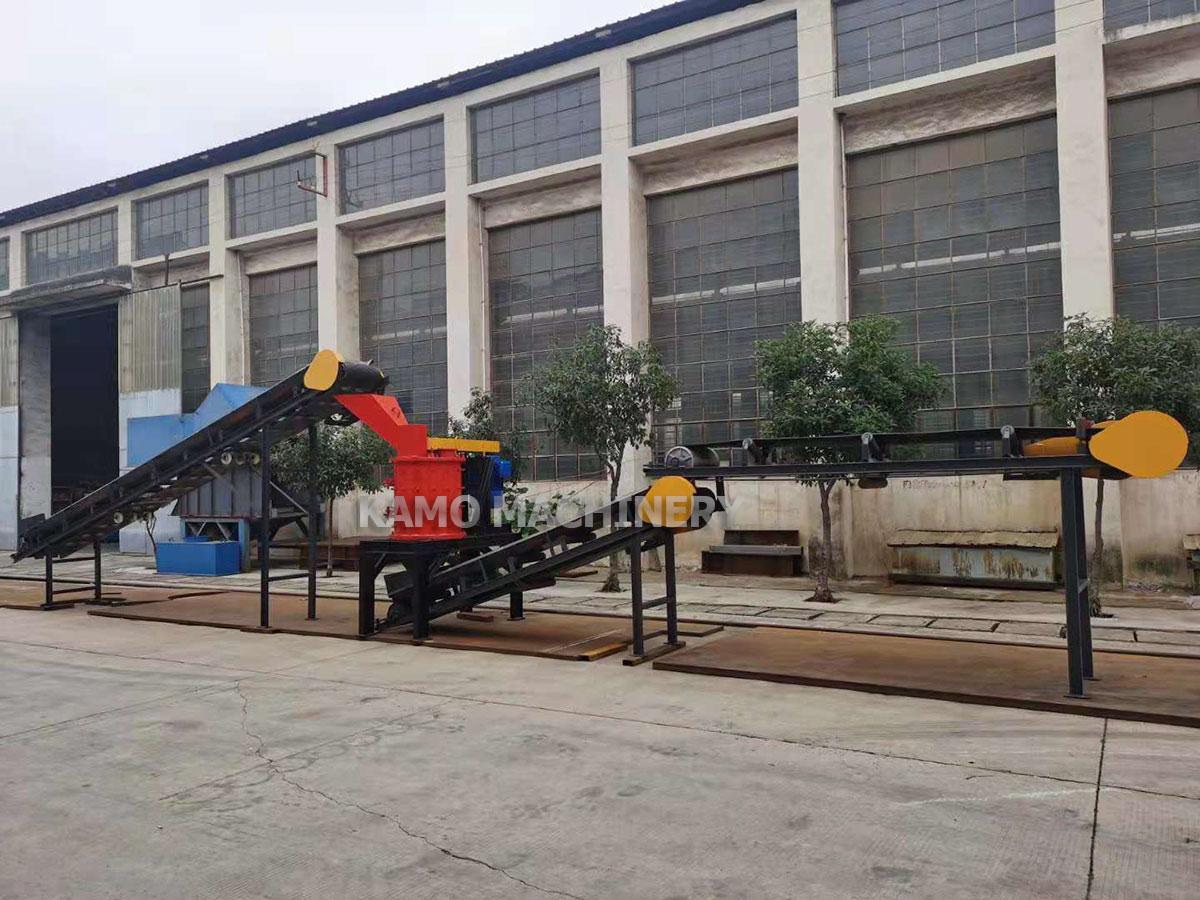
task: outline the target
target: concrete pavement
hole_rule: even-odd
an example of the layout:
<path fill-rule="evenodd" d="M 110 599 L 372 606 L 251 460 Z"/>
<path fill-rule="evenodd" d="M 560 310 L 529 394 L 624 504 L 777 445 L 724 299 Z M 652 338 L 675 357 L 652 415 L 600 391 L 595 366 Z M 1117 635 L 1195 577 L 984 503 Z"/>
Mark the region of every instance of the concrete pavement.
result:
<path fill-rule="evenodd" d="M 48 614 L 0 610 L 0 898 L 149 897 L 842 898 L 1194 898 L 1200 873 L 1200 734 L 1195 731 L 1021 711 L 631 669 L 614 660 L 583 663 L 98 619 L 79 610 Z"/>

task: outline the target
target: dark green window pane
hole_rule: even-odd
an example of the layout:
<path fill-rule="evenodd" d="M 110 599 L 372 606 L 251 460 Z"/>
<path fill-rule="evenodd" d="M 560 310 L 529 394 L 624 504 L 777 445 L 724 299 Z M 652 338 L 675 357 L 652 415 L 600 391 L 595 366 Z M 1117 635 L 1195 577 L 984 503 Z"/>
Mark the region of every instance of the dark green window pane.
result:
<path fill-rule="evenodd" d="M 797 35 L 795 18 L 789 17 L 673 50 L 633 63 L 634 144 L 643 144 L 796 106 L 798 97 L 797 78 Z"/>
<path fill-rule="evenodd" d="M 591 76 L 548 87 L 474 109 L 471 113 L 471 129 L 473 145 L 473 182 L 485 181 L 597 155 L 601 144 L 600 89 L 599 75 Z"/>
<path fill-rule="evenodd" d="M 309 265 L 266 274 L 252 275 L 249 279 L 249 328 L 251 363 L 251 383 L 260 386 L 272 385 L 302 369 L 310 363 L 318 348 L 317 317 L 317 266 Z"/>
<path fill-rule="evenodd" d="M 500 228 L 489 231 L 489 265 L 491 388 L 498 423 L 514 423 L 520 432 L 527 476 L 541 481 L 596 477 L 600 471 L 595 459 L 580 448 L 561 445 L 550 433 L 548 420 L 519 404 L 522 380 L 557 349 L 569 349 L 590 324 L 603 324 L 603 283 L 599 209 Z"/>
<path fill-rule="evenodd" d="M 389 378 L 388 393 L 395 396 L 409 421 L 428 426 L 431 435 L 445 435 L 447 431 L 447 393 L 445 247 L 443 240 L 361 256 L 359 262 L 361 359 L 373 361 Z"/>
<path fill-rule="evenodd" d="M 137 250 L 136 258 L 140 259 L 176 253 L 183 250 L 208 245 L 208 184 L 201 184 L 177 192 L 140 201 L 136 204 Z"/>
<path fill-rule="evenodd" d="M 1117 313 L 1140 321 L 1200 324 L 1200 165 L 1200 87 L 1193 86 L 1111 103 L 1109 108 L 1113 238 Z"/>
<path fill-rule="evenodd" d="M 31 284 L 61 279 L 117 265 L 117 212 L 113 210 L 32 232 L 25 235 L 26 283 Z"/>
<path fill-rule="evenodd" d="M 1055 23 L 1053 0 L 921 0 L 902 4 L 891 0 L 835 0 L 834 7 L 839 94 L 848 94 L 1054 43 Z"/>
<path fill-rule="evenodd" d="M 441 120 L 416 125 L 347 145 L 341 148 L 339 156 L 340 176 L 341 212 L 346 213 L 378 207 L 444 191 L 444 134 Z"/>
<path fill-rule="evenodd" d="M 300 181 L 308 182 L 315 178 L 316 156 L 310 156 L 277 164 L 272 166 L 231 176 L 229 182 L 230 234 L 234 237 L 274 230 L 316 221 L 316 195 L 297 186 Z"/>
<path fill-rule="evenodd" d="M 662 253 L 652 253 L 651 339 L 680 382 L 680 398 L 674 406 L 655 419 L 655 450 L 660 453 L 679 443 L 722 440 L 756 435 L 762 411 L 755 378 L 754 354 L 757 341 L 780 335 L 787 323 L 800 320 L 800 277 L 797 172 L 791 170 L 654 197 L 648 199 L 648 219 L 676 237 Z M 904 285 L 888 296 L 882 284 L 855 284 L 857 302 L 877 308 L 888 302 L 912 310 L 916 298 Z M 869 246 L 879 246 L 880 219 L 874 219 L 860 230 L 860 238 Z M 858 256 L 858 265 L 878 269 L 882 262 L 879 250 Z M 693 274 L 697 268 L 703 273 L 698 282 Z"/>
<path fill-rule="evenodd" d="M 885 314 L 897 320 L 897 344 L 916 342 L 917 357 L 947 376 L 948 392 L 939 405 L 979 422 L 1003 424 L 991 404 L 1005 405 L 1004 422 L 1012 421 L 1011 405 L 1029 402 L 1025 373 L 1031 336 L 1062 328 L 1056 153 L 1054 119 L 1036 121 L 849 158 L 847 170 L 872 177 L 881 198 L 905 198 L 908 183 L 917 182 L 914 235 L 908 235 L 902 212 L 876 217 L 851 208 L 848 213 L 851 272 L 850 317 Z M 922 427 L 947 420 L 923 414 Z M 918 314 L 914 331 L 911 311 L 914 301 Z M 1002 370 L 1018 373 L 1000 379 Z"/>

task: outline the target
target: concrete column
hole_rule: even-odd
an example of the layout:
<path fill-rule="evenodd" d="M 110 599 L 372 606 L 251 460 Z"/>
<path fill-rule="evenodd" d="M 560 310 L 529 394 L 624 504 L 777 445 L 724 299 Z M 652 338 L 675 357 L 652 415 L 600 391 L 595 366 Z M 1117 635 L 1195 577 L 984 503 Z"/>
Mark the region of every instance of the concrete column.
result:
<path fill-rule="evenodd" d="M 801 0 L 797 11 L 799 72 L 798 137 L 802 310 L 805 319 L 826 322 L 846 321 L 848 314 L 848 300 L 846 292 L 846 253 L 842 147 L 840 121 L 833 107 L 836 88 L 836 65 L 832 5 L 825 0 Z"/>
<path fill-rule="evenodd" d="M 228 229 L 226 209 L 227 192 L 224 175 L 214 174 L 209 181 L 209 273 L 211 277 L 209 297 L 210 332 L 210 379 L 212 383 L 245 383 L 248 379 L 245 363 L 240 257 L 237 253 L 226 248 Z"/>
<path fill-rule="evenodd" d="M 7 289 L 14 289 L 21 286 L 23 279 L 23 254 L 20 249 L 22 240 L 19 233 L 13 233 L 3 244 L 3 251 L 7 260 L 8 282 Z"/>
<path fill-rule="evenodd" d="M 603 65 L 600 72 L 602 137 L 601 166 L 603 292 L 605 325 L 616 325 L 627 344 L 650 340 L 650 314 L 647 211 L 641 172 L 628 156 L 632 145 L 630 68 L 621 57 Z M 623 492 L 629 492 L 645 484 L 642 468 L 651 461 L 650 447 L 627 451 L 623 462 L 620 482 Z"/>
<path fill-rule="evenodd" d="M 458 415 L 469 401 L 472 388 L 486 388 L 489 354 L 487 336 L 486 273 L 484 269 L 485 237 L 478 201 L 469 195 L 470 158 L 471 146 L 467 108 L 463 105 L 447 111 L 444 118 L 445 140 L 445 239 L 446 253 L 448 402 L 450 415 Z"/>
<path fill-rule="evenodd" d="M 51 511 L 51 318 L 44 316 L 22 315 L 19 320 L 19 370 L 20 464 L 20 490 L 19 519 L 39 514 L 49 515 Z"/>
<path fill-rule="evenodd" d="M 617 59 L 602 66 L 600 74 L 601 86 L 602 149 L 601 153 L 602 233 L 604 277 L 604 324 L 618 326 L 625 340 L 632 343 L 649 339 L 648 237 L 646 204 L 640 172 L 628 157 L 631 144 L 631 91 L 628 65 L 624 59 Z"/>
<path fill-rule="evenodd" d="M 1103 46 L 1103 0 L 1056 0 L 1057 29 L 1056 58 L 1057 123 L 1064 315 L 1086 314 L 1103 319 L 1112 316 L 1114 304 L 1107 108 Z"/>
<path fill-rule="evenodd" d="M 337 151 L 334 145 L 323 145 L 317 149 L 328 157 L 327 196 L 317 196 L 317 271 L 318 293 L 318 339 L 320 347 L 334 349 L 347 359 L 358 360 L 361 355 L 359 320 L 358 263 L 353 251 L 353 239 L 336 226 L 338 189 L 337 178 Z M 318 156 L 317 165 L 322 166 L 322 161 Z"/>
<path fill-rule="evenodd" d="M 133 260 L 135 227 L 132 201 L 127 197 L 122 196 L 117 202 L 117 232 L 118 236 L 117 255 L 117 265 L 129 265 Z"/>

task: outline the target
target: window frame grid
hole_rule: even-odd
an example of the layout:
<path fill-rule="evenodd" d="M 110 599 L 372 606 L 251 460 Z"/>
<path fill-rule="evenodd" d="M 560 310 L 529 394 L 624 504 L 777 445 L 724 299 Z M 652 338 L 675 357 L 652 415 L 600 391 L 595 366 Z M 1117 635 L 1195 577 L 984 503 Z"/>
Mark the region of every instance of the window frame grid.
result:
<path fill-rule="evenodd" d="M 469 115 L 471 150 L 471 182 L 479 183 L 598 156 L 601 152 L 602 132 L 600 101 L 600 74 L 596 71 L 470 108 Z M 522 135 L 532 139 L 521 142 Z"/>
<path fill-rule="evenodd" d="M 1163 22 L 1189 15 L 1200 13 L 1200 0 L 1104 0 L 1104 22 L 1106 30 L 1115 31 L 1125 27 Z"/>
<path fill-rule="evenodd" d="M 1200 327 L 1200 85 L 1190 85 L 1109 102 L 1109 150 L 1113 237 L 1114 307 L 1116 314 L 1146 322 Z M 1164 316 L 1164 303 L 1171 305 Z"/>
<path fill-rule="evenodd" d="M 838 95 L 847 95 L 1053 44 L 1056 36 L 1056 11 L 1052 0 L 924 0 L 922 9 L 890 0 L 834 0 L 834 33 Z M 874 44 L 885 50 L 877 55 L 871 53 Z M 1011 17 L 1004 18 L 1005 7 L 1011 9 Z M 850 72 L 860 76 L 849 82 Z M 891 18 L 880 16 L 893 11 Z M 907 44 L 911 33 L 913 44 Z"/>
<path fill-rule="evenodd" d="M 445 139 L 443 118 L 436 117 L 339 145 L 337 154 L 339 171 L 339 214 L 350 214 L 440 193 L 445 190 Z M 382 169 L 387 169 L 389 175 L 385 179 Z M 422 187 L 421 179 L 428 179 Z M 418 140 L 422 146 L 413 146 Z"/>
<path fill-rule="evenodd" d="M 297 164 L 301 165 L 300 178 L 316 178 L 316 154 L 310 153 L 249 170 L 232 173 L 227 176 L 228 228 L 230 238 L 237 238 L 315 222 L 317 217 L 315 194 L 298 188 L 295 177 Z M 261 219 L 270 213 L 271 223 L 266 226 Z M 293 211 L 286 214 L 281 225 L 278 214 L 282 211 Z M 290 198 L 287 202 L 277 203 L 273 202 L 286 196 Z M 263 203 L 266 196 L 273 196 L 270 204 Z M 266 185 L 263 180 L 269 176 L 272 183 Z M 294 211 L 303 210 L 299 219 Z"/>
<path fill-rule="evenodd" d="M 758 341 L 781 337 L 789 323 L 802 321 L 798 170 L 790 168 L 649 197 L 647 206 L 650 285 L 650 341 L 661 352 L 664 365 L 679 379 L 679 398 L 653 422 L 654 452 L 660 455 L 674 445 L 758 436 L 767 398 L 757 383 L 755 348 Z M 731 262 L 736 251 L 748 265 Z"/>
<path fill-rule="evenodd" d="M 523 376 L 548 359 L 554 350 L 569 349 L 583 330 L 594 324 L 604 325 L 602 221 L 599 207 L 488 230 L 488 294 L 489 381 L 498 433 L 514 435 L 520 440 L 524 479 L 542 481 L 582 481 L 603 477 L 600 464 L 588 449 L 561 445 L 551 434 L 543 413 L 516 403 Z"/>
<path fill-rule="evenodd" d="M 298 371 L 310 362 L 318 349 L 317 290 L 317 265 L 313 263 L 249 276 L 247 335 L 250 365 L 250 383 L 256 386 L 270 386 Z M 292 316 L 292 326 L 297 324 L 295 317 L 302 313 L 308 313 L 308 328 L 293 327 L 285 331 L 283 323 L 263 329 L 258 323 L 279 320 L 284 316 Z M 273 312 L 262 312 L 262 304 L 271 300 L 277 305 Z M 255 347 L 258 341 L 272 343 L 276 346 Z M 297 283 L 302 272 L 304 284 Z M 301 299 L 306 304 L 302 307 L 298 304 Z M 285 348 L 283 341 L 290 341 Z"/>
<path fill-rule="evenodd" d="M 208 394 L 211 386 L 210 354 L 211 350 L 210 321 L 210 284 L 206 281 L 202 283 L 182 286 L 180 292 L 181 314 L 181 411 L 186 414 L 195 411 Z"/>
<path fill-rule="evenodd" d="M 1028 390 L 1027 364 L 1063 324 L 1057 138 L 1053 116 L 847 157 L 847 212 L 851 319 L 874 314 L 889 316 L 902 324 L 896 344 L 909 349 L 918 361 L 934 363 L 949 389 L 937 407 L 919 414 L 923 430 L 1033 424 L 1040 418 Z M 888 243 L 889 217 L 902 221 L 911 214 L 911 237 Z M 862 223 L 878 223 L 879 243 L 873 243 L 874 233 Z M 1009 189 L 1020 171 L 1020 190 Z M 1022 221 L 1013 216 L 1019 198 Z"/>
<path fill-rule="evenodd" d="M 209 241 L 209 183 L 205 181 L 172 191 L 139 200 L 134 203 L 136 259 L 144 259 L 176 253 L 185 250 L 207 246 Z M 158 222 L 170 218 L 174 224 L 181 213 L 185 217 L 183 232 L 177 230 L 163 231 L 152 237 L 143 233 L 151 222 Z M 185 234 L 183 242 L 167 248 L 163 245 L 168 234 Z M 173 208 L 169 213 L 162 211 L 162 204 L 169 199 L 173 204 Z M 189 225 L 189 220 L 196 218 L 192 214 L 193 209 L 199 210 L 197 224 Z M 184 208 L 180 211 L 177 200 L 181 197 L 187 199 Z M 157 203 L 157 210 L 148 215 L 147 211 Z M 194 239 L 185 236 L 196 234 Z M 160 242 L 156 247 L 154 240 Z"/>
<path fill-rule="evenodd" d="M 92 271 L 99 271 L 116 265 L 119 238 L 118 227 L 118 211 L 113 208 L 33 230 L 25 234 L 25 284 L 30 285 L 61 280 Z M 51 248 L 75 246 L 74 252 L 52 261 L 48 258 Z M 40 248 L 48 257 L 41 261 L 35 261 L 35 255 Z M 90 249 L 93 237 L 99 245 L 95 251 Z M 85 239 L 89 247 L 86 252 L 80 248 Z M 80 233 L 86 225 L 88 234 Z"/>
<path fill-rule="evenodd" d="M 795 12 L 677 46 L 629 62 L 634 147 L 791 108 L 798 105 L 798 38 Z M 746 57 L 745 44 L 757 40 L 766 40 L 766 52 Z M 759 60 L 766 61 L 766 78 L 761 77 Z M 703 65 L 706 55 L 710 65 Z"/>
<path fill-rule="evenodd" d="M 10 248 L 10 241 L 8 238 L 0 239 L 0 291 L 7 291 L 10 287 L 10 262 L 9 258 Z"/>
<path fill-rule="evenodd" d="M 446 318 L 447 313 L 445 239 L 438 239 L 363 255 L 359 259 L 361 359 L 370 359 L 389 376 L 388 393 L 396 397 L 410 422 L 427 425 L 432 436 L 448 434 L 448 376 Z M 404 327 L 412 329 L 405 340 L 399 330 Z M 391 336 L 383 332 L 384 322 L 392 328 Z"/>

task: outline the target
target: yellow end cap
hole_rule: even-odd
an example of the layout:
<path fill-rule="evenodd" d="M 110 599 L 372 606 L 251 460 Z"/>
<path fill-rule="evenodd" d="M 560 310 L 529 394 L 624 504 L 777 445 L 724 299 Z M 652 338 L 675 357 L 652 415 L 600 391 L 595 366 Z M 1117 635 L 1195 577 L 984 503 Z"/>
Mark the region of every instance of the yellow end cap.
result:
<path fill-rule="evenodd" d="M 304 386 L 310 390 L 323 391 L 329 390 L 336 383 L 343 359 L 336 351 L 329 349 L 323 349 L 318 352 L 306 371 L 304 378 Z"/>
<path fill-rule="evenodd" d="M 639 506 L 639 513 L 643 522 L 660 527 L 676 529 L 687 527 L 693 511 L 696 488 L 690 481 L 680 476 L 665 476 L 657 481 L 646 493 Z"/>
<path fill-rule="evenodd" d="M 1138 411 L 1110 425 L 1090 439 L 1091 455 L 1112 467 L 1137 478 L 1157 478 L 1173 472 L 1183 461 L 1188 449 L 1188 436 L 1181 424 L 1171 416 L 1155 411 Z"/>

